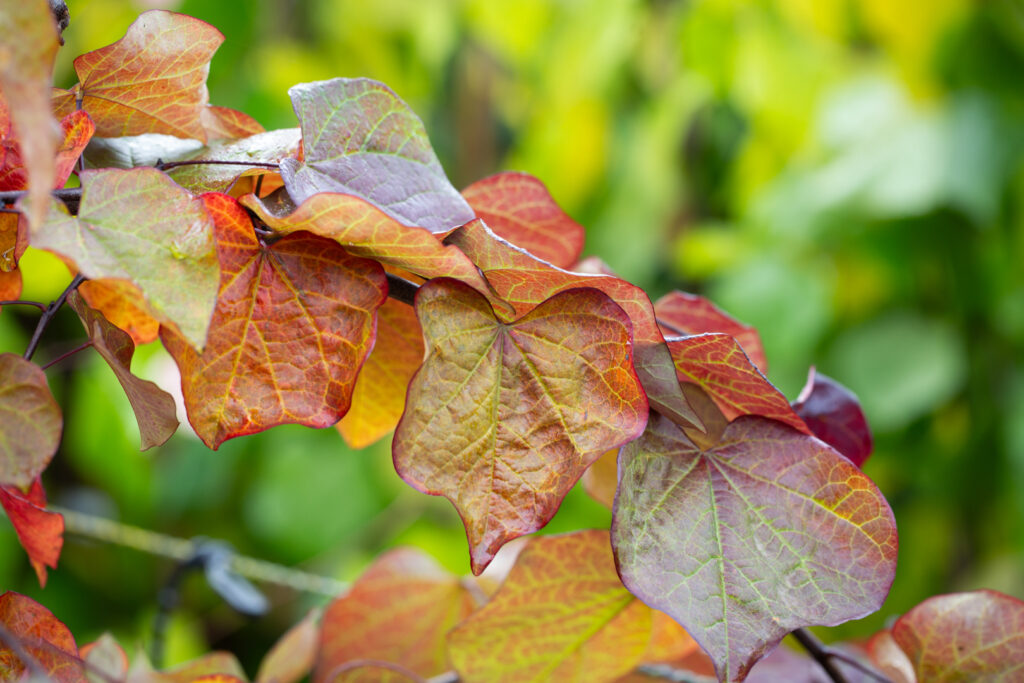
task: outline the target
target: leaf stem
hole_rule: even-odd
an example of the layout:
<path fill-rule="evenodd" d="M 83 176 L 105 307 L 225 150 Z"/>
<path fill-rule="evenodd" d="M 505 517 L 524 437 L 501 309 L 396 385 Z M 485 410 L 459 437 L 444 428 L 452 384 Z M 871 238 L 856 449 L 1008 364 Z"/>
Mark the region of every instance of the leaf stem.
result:
<path fill-rule="evenodd" d="M 826 672 L 835 683 L 847 683 L 847 679 L 832 660 L 840 660 L 854 667 L 882 683 L 891 683 L 890 679 L 885 677 L 853 658 L 825 645 L 806 628 L 795 629 L 791 634 Z"/>
<path fill-rule="evenodd" d="M 93 346 L 92 340 L 89 340 L 49 361 L 40 367 L 44 370 L 59 362 L 84 350 Z"/>
<path fill-rule="evenodd" d="M 43 311 L 27 348 L 23 356 L 25 360 L 30 360 L 37 348 L 43 333 L 52 320 L 56 313 L 64 303 L 71 291 L 75 290 L 86 278 L 79 273 L 72 280 L 59 297 L 48 305 Z"/>
<path fill-rule="evenodd" d="M 0 307 L 11 305 L 22 305 L 33 306 L 42 311 L 46 309 L 47 305 L 40 302 L 25 300 L 5 300 L 0 302 Z"/>
<path fill-rule="evenodd" d="M 275 163 L 267 162 L 235 161 L 223 160 L 184 160 L 169 162 L 158 161 L 154 167 L 158 170 L 164 171 L 183 166 L 202 165 L 230 165 L 256 167 L 262 168 L 275 169 L 279 169 L 279 164 Z"/>
<path fill-rule="evenodd" d="M 413 305 L 416 292 L 418 291 L 419 285 L 391 273 L 386 273 L 388 285 L 388 296 L 409 305 Z"/>

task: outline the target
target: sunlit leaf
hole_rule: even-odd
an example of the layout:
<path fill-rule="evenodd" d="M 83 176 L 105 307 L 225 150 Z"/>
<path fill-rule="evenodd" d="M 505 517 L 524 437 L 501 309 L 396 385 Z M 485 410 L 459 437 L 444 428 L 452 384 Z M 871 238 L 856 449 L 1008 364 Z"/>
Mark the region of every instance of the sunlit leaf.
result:
<path fill-rule="evenodd" d="M 63 204 L 53 203 L 46 224 L 30 236 L 32 245 L 50 250 L 73 261 L 82 274 L 90 278 L 115 278 L 128 280 L 141 290 L 149 307 L 149 313 L 163 322 L 175 325 L 194 347 L 203 348 L 216 298 L 219 270 L 210 219 L 199 200 L 194 198 L 163 174 L 153 169 L 84 171 L 81 175 L 83 190 L 78 216 L 70 216 Z"/>
<path fill-rule="evenodd" d="M 473 211 L 447 178 L 431 146 L 422 122 L 408 106 L 384 84 L 371 79 L 337 79 L 297 85 L 288 90 L 301 125 L 305 158 L 303 162 L 286 160 L 282 163 L 281 173 L 289 192 L 296 202 L 302 203 L 314 194 L 324 192 L 351 194 L 365 199 L 401 223 L 440 232 L 459 226 L 474 218 Z"/>
<path fill-rule="evenodd" d="M 257 240 L 250 218 L 234 199 L 225 195 L 211 194 L 203 196 L 214 223 L 222 271 L 221 287 L 205 350 L 200 354 L 170 329 L 162 328 L 161 338 L 181 370 L 182 387 L 191 425 L 208 446 L 215 448 L 227 439 L 291 422 L 320 428 L 332 425 L 348 410 L 357 373 L 374 342 L 374 313 L 386 297 L 385 273 L 378 263 L 350 255 L 335 243 L 308 233 L 294 233 L 266 246 Z"/>
<path fill-rule="evenodd" d="M 873 446 L 872 436 L 860 403 L 851 391 L 833 379 L 817 372 L 812 367 L 805 386 L 792 407 L 798 415 L 816 436 L 830 445 L 860 467 L 870 456 Z"/>
<path fill-rule="evenodd" d="M 409 386 L 406 409 L 395 433 L 393 449 L 396 470 L 412 487 L 432 495 L 444 495 L 455 505 L 466 527 L 473 570 L 478 575 L 505 542 L 541 528 L 552 517 L 566 493 L 599 455 L 636 437 L 643 429 L 649 407 L 631 363 L 631 324 L 622 309 L 597 289 L 574 289 L 556 295 L 513 323 L 499 322 L 485 297 L 464 284 L 447 278 L 425 283 L 416 296 L 416 309 L 427 345 L 427 358 Z"/>
<path fill-rule="evenodd" d="M 153 341 L 158 337 L 160 323 L 149 314 L 143 295 L 136 286 L 125 280 L 110 279 L 86 280 L 78 288 L 78 292 L 90 308 L 97 310 L 113 325 L 129 334 L 136 345 L 145 344 Z"/>
<path fill-rule="evenodd" d="M 865 645 L 872 662 L 879 671 L 890 678 L 893 683 L 917 683 L 917 679 L 912 663 L 893 638 L 891 631 L 885 630 L 873 635 Z"/>
<path fill-rule="evenodd" d="M 894 578 L 896 555 L 896 529 L 892 513 L 876 486 L 854 466 L 821 442 L 772 420 L 744 415 L 703 435 L 709 444 L 702 449 L 669 420 L 653 413 L 645 435 L 620 450 L 620 480 L 613 516 L 612 539 L 622 580 L 636 596 L 678 620 L 712 657 L 721 680 L 742 681 L 751 667 L 790 631 L 808 625 L 833 625 L 869 614 L 880 607 Z"/>
<path fill-rule="evenodd" d="M 763 373 L 767 372 L 767 359 L 757 330 L 734 319 L 705 298 L 674 290 L 654 302 L 655 314 L 667 337 L 708 333 L 725 333 L 735 338 L 754 365 Z"/>
<path fill-rule="evenodd" d="M 373 259 L 408 271 L 425 278 L 450 277 L 461 280 L 481 291 L 486 291 L 488 286 L 472 261 L 456 247 L 443 245 L 436 237 L 425 229 L 405 226 L 360 198 L 341 194 L 319 194 L 312 197 L 296 208 L 291 206 L 273 207 L 250 194 L 242 198 L 241 203 L 255 212 L 265 224 L 282 235 L 302 230 L 333 239 L 351 253 Z"/>
<path fill-rule="evenodd" d="M 646 293 L 641 289 L 623 280 L 611 276 L 578 274 L 562 270 L 538 260 L 527 252 L 498 237 L 479 221 L 473 221 L 450 234 L 445 241 L 460 248 L 484 273 L 499 297 L 509 302 L 519 315 L 523 315 L 548 298 L 561 291 L 578 287 L 591 287 L 602 291 L 622 307 L 632 321 L 635 347 L 635 367 L 652 406 L 686 424 L 700 424 L 681 392 L 671 358 L 655 319 L 653 307 Z"/>
<path fill-rule="evenodd" d="M 406 389 L 423 360 L 424 350 L 420 325 L 411 306 L 389 298 L 377 311 L 377 333 L 374 348 L 364 364 L 356 382 L 350 410 L 336 425 L 350 447 L 356 449 L 365 448 L 395 429 L 404 409 Z"/>
<path fill-rule="evenodd" d="M 67 301 L 79 316 L 95 349 L 111 368 L 125 392 L 134 412 L 140 431 L 142 450 L 161 445 L 169 439 L 177 429 L 176 408 L 173 397 L 152 382 L 141 379 L 131 373 L 131 362 L 135 346 L 129 334 L 111 324 L 100 312 L 90 308 L 76 292 L 71 292 Z"/>
<path fill-rule="evenodd" d="M 618 448 L 607 452 L 591 465 L 584 474 L 582 480 L 584 489 L 592 498 L 610 508 L 612 507 L 618 480 L 617 471 Z"/>
<path fill-rule="evenodd" d="M 46 510 L 46 497 L 40 480 L 37 478 L 28 489 L 27 494 L 15 486 L 0 486 L 0 503 L 14 527 L 20 543 L 28 555 L 41 587 L 45 587 L 47 576 L 46 566 L 56 569 L 63 543 L 64 521 L 62 515 Z"/>
<path fill-rule="evenodd" d="M 297 157 L 301 142 L 298 128 L 271 131 L 257 134 L 250 137 L 234 140 L 215 142 L 190 155 L 189 159 L 243 162 L 236 165 L 192 165 L 175 168 L 168 171 L 169 175 L 184 188 L 196 194 L 212 191 L 225 192 L 242 176 L 265 174 L 272 169 L 244 165 L 249 162 L 268 163 L 280 163 L 283 159 Z"/>
<path fill-rule="evenodd" d="M 484 221 L 495 234 L 528 251 L 536 257 L 562 268 L 569 268 L 576 263 L 582 250 L 585 236 L 584 229 L 560 208 L 541 181 L 526 173 L 504 172 L 478 181 L 463 190 L 462 194 L 478 217 Z"/>
<path fill-rule="evenodd" d="M 54 96 L 54 109 L 62 116 L 75 110 L 77 97 L 95 122 L 97 136 L 112 137 L 159 133 L 206 141 L 207 137 L 202 116 L 209 100 L 206 82 L 211 58 L 223 40 L 223 35 L 207 23 L 185 15 L 153 9 L 140 15 L 118 42 L 77 57 L 73 63 L 80 82 L 71 91 L 56 90 Z"/>
<path fill-rule="evenodd" d="M 184 160 L 204 148 L 204 143 L 198 140 L 180 138 L 169 135 L 154 133 L 146 133 L 141 135 L 109 138 L 93 137 L 85 151 L 86 168 L 116 168 L 127 169 L 143 166 L 156 166 L 161 162 L 172 162 Z"/>
<path fill-rule="evenodd" d="M 320 623 L 321 610 L 315 607 L 301 621 L 286 632 L 274 645 L 261 662 L 255 681 L 259 683 L 296 683 L 306 677 L 314 667 L 320 639 Z"/>
<path fill-rule="evenodd" d="M 9 590 L 0 596 L 0 624 L 18 643 L 19 648 L 36 662 L 53 683 L 88 683 L 84 669 L 78 657 L 78 651 L 74 638 L 68 628 L 47 609 L 32 599 Z M 0 678 L 5 681 L 17 681 L 30 670 L 28 664 L 22 661 L 10 646 L 0 639 Z"/>
<path fill-rule="evenodd" d="M 209 105 L 201 111 L 201 120 L 206 131 L 208 140 L 235 140 L 252 136 L 264 132 L 263 126 L 250 116 L 242 112 L 225 107 Z"/>
<path fill-rule="evenodd" d="M 51 394 L 45 375 L 38 366 L 12 353 L 1 353 L 0 358 L 0 485 L 29 486 L 47 466 L 55 453 L 60 441 L 63 424 L 60 408 Z"/>
<path fill-rule="evenodd" d="M 892 637 L 909 658 L 919 681 L 933 683 L 968 681 L 1006 682 L 1019 681 L 1024 673 L 1024 601 L 995 591 L 982 590 L 972 592 L 938 596 L 926 600 L 901 617 L 892 628 Z"/>
<path fill-rule="evenodd" d="M 490 602 L 459 625 L 449 636 L 450 658 L 462 681 L 469 683 L 483 682 L 612 681 L 638 664 L 651 641 L 652 611 L 626 590 L 616 574 L 607 531 L 592 531 L 531 539 L 504 582 Z"/>
<path fill-rule="evenodd" d="M 33 226 L 41 223 L 45 215 L 48 195 L 56 174 L 54 157 L 58 142 L 58 129 L 50 108 L 49 95 L 53 65 L 58 45 L 57 27 L 46 0 L 21 0 L 0 3 L 0 79 L 0 100 L 16 104 L 9 113 L 22 155 L 27 162 L 27 174 L 29 179 L 30 221 Z M 12 133 L 6 121 L 7 115 L 6 111 L 0 118 L 0 136 L 5 138 Z M 24 189 L 1 187 L 0 189 Z"/>
<path fill-rule="evenodd" d="M 383 554 L 355 583 L 347 594 L 329 605 L 322 620 L 320 644 L 313 683 L 406 682 L 406 677 L 377 668 L 351 671 L 340 677 L 332 674 L 340 667 L 357 660 L 374 660 L 397 663 L 423 677 L 440 674 L 448 669 L 445 638 L 448 632 L 474 609 L 476 603 L 458 578 L 445 571 L 431 558 L 415 550 L 403 548 Z"/>
<path fill-rule="evenodd" d="M 58 188 L 63 187 L 75 167 L 80 156 L 92 137 L 94 127 L 87 113 L 83 111 L 74 111 L 64 117 L 60 123 L 60 136 L 56 152 L 53 187 Z M 1 134 L 3 149 L 0 161 L 0 190 L 22 190 L 29 187 L 29 162 L 23 157 L 20 144 L 11 134 L 13 130 L 9 130 L 7 135 Z M 4 125 L 4 104 L 0 100 L 0 131 Z"/>
<path fill-rule="evenodd" d="M 692 382 L 706 391 L 727 419 L 734 419 L 743 415 L 758 415 L 777 420 L 806 433 L 811 433 L 782 394 L 764 376 L 751 361 L 735 338 L 727 334 L 708 333 L 667 340 L 680 382 Z"/>

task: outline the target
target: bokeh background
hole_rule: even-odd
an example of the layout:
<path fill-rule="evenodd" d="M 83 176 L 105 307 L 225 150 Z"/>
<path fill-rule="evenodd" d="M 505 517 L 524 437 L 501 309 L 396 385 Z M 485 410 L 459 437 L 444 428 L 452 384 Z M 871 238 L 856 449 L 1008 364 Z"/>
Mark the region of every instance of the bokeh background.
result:
<path fill-rule="evenodd" d="M 71 86 L 73 56 L 115 41 L 140 11 L 158 6 L 209 20 L 227 36 L 209 72 L 211 102 L 247 111 L 268 128 L 296 126 L 286 89 L 295 83 L 341 76 L 368 76 L 388 83 L 422 116 L 443 164 L 458 188 L 499 169 L 525 170 L 543 179 L 563 207 L 587 228 L 588 250 L 655 297 L 675 288 L 703 294 L 762 332 L 774 383 L 794 399 L 811 364 L 857 391 L 875 431 L 877 452 L 865 466 L 894 507 L 901 537 L 897 582 L 881 613 L 821 634 L 828 639 L 866 636 L 928 595 L 988 586 L 1024 598 L 1024 4 L 1016 0 L 560 0 L 187 0 L 181 1 L 69 0 L 72 20 L 57 65 L 56 84 Z M 402 543 L 422 547 L 455 572 L 468 571 L 464 536 L 447 501 L 416 494 L 393 473 L 387 440 L 361 452 L 349 451 L 335 431 L 284 427 L 230 442 L 214 453 L 183 432 L 154 452 L 140 453 L 131 412 L 112 374 L 95 355 L 82 354 L 48 372 L 67 416 L 64 443 L 44 479 L 55 501 L 184 538 L 201 535 L 229 540 L 243 553 L 349 580 L 383 549 Z M 53 609 L 85 643 L 108 628 L 129 646 L 146 641 L 169 562 L 129 550 L 69 538 L 58 569 L 41 592 L 7 522 L 0 524 L 0 586 L 28 593 Z M 320 598 L 267 587 L 274 609 L 253 623 L 232 614 L 197 577 L 170 628 L 169 660 L 182 660 L 212 647 L 233 649 L 252 668 L 277 635 Z M 64 287 L 68 272 L 47 255 L 29 251 L 25 298 L 49 300 Z M 607 526 L 610 514 L 576 489 L 546 532 Z M 0 350 L 23 351 L 35 314 L 7 309 L 0 318 Z M 148 377 L 172 378 L 165 353 L 152 344 L 139 350 L 135 369 Z M 62 318 L 38 358 L 57 355 L 81 332 L 71 317 Z"/>

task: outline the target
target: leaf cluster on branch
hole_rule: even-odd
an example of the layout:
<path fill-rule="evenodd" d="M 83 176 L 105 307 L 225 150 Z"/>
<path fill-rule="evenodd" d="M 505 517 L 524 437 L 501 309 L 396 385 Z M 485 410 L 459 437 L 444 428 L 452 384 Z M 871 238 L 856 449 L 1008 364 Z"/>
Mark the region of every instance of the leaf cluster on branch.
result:
<path fill-rule="evenodd" d="M 472 574 L 480 576 L 505 544 L 544 527 L 577 481 L 612 508 L 612 528 L 532 539 L 503 579 L 450 576 L 418 552 L 402 548 L 382 556 L 346 594 L 299 624 L 269 655 L 257 681 L 315 680 L 638 681 L 650 678 L 755 680 L 773 665 L 785 680 L 817 680 L 819 663 L 833 680 L 1009 680 L 1024 667 L 1024 603 L 987 591 L 930 599 L 860 648 L 824 648 L 802 628 L 857 619 L 880 609 L 895 575 L 898 536 L 889 504 L 860 468 L 871 452 L 871 437 L 856 398 L 835 381 L 812 371 L 803 394 L 792 404 L 766 379 L 767 361 L 757 333 L 698 296 L 674 292 L 656 302 L 600 264 L 579 262 L 585 230 L 561 210 L 540 181 L 524 173 L 500 173 L 459 191 L 450 184 L 415 113 L 387 86 L 364 78 L 298 84 L 289 91 L 301 127 L 267 132 L 244 113 L 210 105 L 205 76 L 223 35 L 203 21 L 164 11 L 146 12 L 118 42 L 76 58 L 77 86 L 52 90 L 49 78 L 59 37 L 45 0 L 23 0 L 0 9 L 6 27 L 0 71 L 0 301 L 20 305 L 19 257 L 29 245 L 57 254 L 74 276 L 61 298 L 45 307 L 26 353 L 0 353 L 0 500 L 43 585 L 63 543 L 63 518 L 48 508 L 40 477 L 59 447 L 63 416 L 32 353 L 55 311 L 66 301 L 82 320 L 87 342 L 113 369 L 138 420 L 142 449 L 163 444 L 177 428 L 173 398 L 129 370 L 135 345 L 160 340 L 177 363 L 190 426 L 208 447 L 284 424 L 337 429 L 354 448 L 368 445 L 392 432 L 395 470 L 412 488 L 449 499 L 465 523 Z M 7 681 L 35 675 L 57 680 L 242 680 L 245 675 L 229 656 L 215 653 L 180 670 L 158 673 L 107 637 L 82 648 L 48 609 L 9 592 L 0 598 L 0 672 Z M 814 659 L 772 650 L 790 632 L 797 632 Z M 76 171 L 80 187 L 61 190 Z"/>

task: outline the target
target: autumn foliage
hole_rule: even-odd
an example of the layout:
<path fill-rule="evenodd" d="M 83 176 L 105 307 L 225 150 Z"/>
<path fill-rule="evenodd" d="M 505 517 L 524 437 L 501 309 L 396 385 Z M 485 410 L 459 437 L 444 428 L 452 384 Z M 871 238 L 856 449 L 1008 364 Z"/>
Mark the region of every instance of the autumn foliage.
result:
<path fill-rule="evenodd" d="M 775 649 L 785 635 L 808 626 L 838 624 L 879 610 L 893 581 L 898 535 L 887 500 L 860 468 L 871 452 L 871 436 L 855 396 L 833 380 L 811 371 L 806 389 L 792 404 L 766 377 L 767 359 L 757 334 L 701 297 L 675 292 L 653 303 L 644 291 L 599 267 L 579 265 L 585 230 L 561 210 L 540 181 L 524 173 L 500 173 L 459 191 L 450 184 L 415 113 L 387 85 L 361 78 L 298 84 L 289 91 L 300 128 L 266 132 L 246 114 L 210 105 L 205 74 L 223 36 L 206 22 L 161 10 L 142 14 L 120 41 L 76 58 L 77 86 L 53 90 L 49 79 L 59 36 L 45 0 L 23 0 L 0 7 L 4 30 L 0 63 L 0 300 L 17 305 L 21 284 L 18 260 L 27 245 L 50 251 L 66 262 L 74 278 L 62 298 L 44 312 L 38 332 L 65 301 L 81 318 L 87 341 L 113 369 L 138 420 L 141 448 L 161 446 L 178 427 L 173 398 L 130 372 L 134 345 L 160 339 L 177 364 L 190 426 L 209 447 L 286 423 L 336 429 L 356 448 L 392 433 L 395 471 L 410 487 L 449 499 L 465 523 L 471 572 L 479 576 L 507 542 L 543 528 L 578 480 L 613 510 L 612 528 L 530 539 L 504 579 L 451 576 L 418 550 L 398 549 L 379 558 L 347 593 L 301 622 L 268 655 L 256 681 L 414 681 L 436 676 L 465 681 L 639 681 L 671 669 L 738 682 L 773 668 L 781 680 L 821 680 L 810 658 Z M 1018 680 L 1024 668 L 1024 602 L 991 591 L 929 599 L 837 663 L 849 680 Z M 59 446 L 63 417 L 42 369 L 31 360 L 37 338 L 24 353 L 0 353 L 0 500 L 42 584 L 58 563 L 64 527 L 61 515 L 48 510 L 40 478 Z M 58 618 L 29 598 L 9 592 L 0 597 L 0 679 L 81 681 L 98 672 L 105 680 L 236 681 L 246 676 L 231 656 L 217 652 L 176 670 L 157 672 L 107 637 L 81 648 Z"/>

